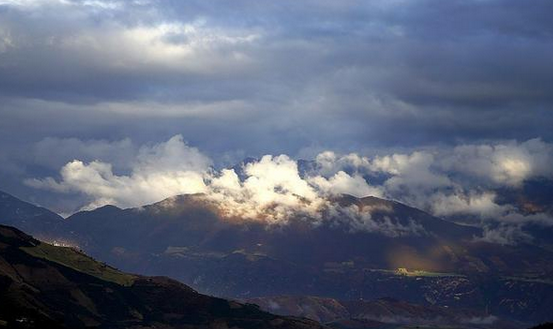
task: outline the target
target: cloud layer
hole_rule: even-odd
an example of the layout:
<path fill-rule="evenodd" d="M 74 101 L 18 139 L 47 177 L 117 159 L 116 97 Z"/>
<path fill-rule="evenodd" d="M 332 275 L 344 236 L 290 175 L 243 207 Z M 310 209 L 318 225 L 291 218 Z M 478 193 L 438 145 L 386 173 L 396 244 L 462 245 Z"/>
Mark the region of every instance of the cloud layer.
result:
<path fill-rule="evenodd" d="M 257 160 L 246 161 L 236 170 L 232 168 L 214 169 L 211 160 L 197 149 L 186 144 L 179 134 L 163 143 L 139 147 L 128 174 L 116 174 L 112 164 L 97 160 L 86 163 L 79 160 L 70 161 L 61 168 L 59 178 L 30 179 L 25 182 L 32 187 L 72 193 L 82 193 L 89 200 L 83 209 L 89 209 L 108 204 L 124 207 L 134 207 L 156 202 L 175 195 L 201 193 L 220 207 L 226 217 L 265 221 L 274 224 L 284 224 L 293 217 L 306 217 L 318 224 L 330 211 L 337 218 L 345 218 L 354 230 L 378 231 L 392 236 L 424 231 L 413 225 L 405 227 L 393 222 L 374 222 L 369 210 L 356 207 L 334 207 L 329 200 L 344 193 L 360 197 L 373 196 L 401 201 L 443 217 L 467 216 L 478 219 L 486 230 L 485 240 L 506 243 L 526 238 L 519 228 L 526 224 L 553 225 L 551 214 L 536 212 L 531 214 L 525 213 L 515 205 L 497 202 L 497 188 L 516 189 L 527 180 L 538 179 L 553 180 L 553 170 L 545 164 L 553 162 L 553 146 L 540 140 L 531 140 L 521 143 L 513 142 L 491 145 L 464 145 L 453 148 L 418 151 L 408 154 L 381 155 L 370 157 L 353 154 L 339 155 L 330 151 L 321 152 L 312 161 L 297 161 L 286 155 L 266 155 Z M 80 142 L 93 150 L 99 149 L 108 150 L 112 147 L 128 148 L 129 141 L 123 140 L 108 147 L 98 142 Z M 73 139 L 59 144 L 74 144 Z"/>
<path fill-rule="evenodd" d="M 141 141 L 160 141 L 178 133 L 211 154 L 242 150 L 249 155 L 285 153 L 295 155 L 308 148 L 346 152 L 367 148 L 410 147 L 440 143 L 469 143 L 486 139 L 551 140 L 553 74 L 551 65 L 553 25 L 546 13 L 552 9 L 549 0 L 538 0 L 529 5 L 514 0 L 468 1 L 342 1 L 339 5 L 326 1 L 232 1 L 176 1 L 0 0 L 0 139 L 5 156 L 13 158 L 13 142 L 25 147 L 46 137 L 77 137 L 83 139 L 122 139 L 127 137 Z"/>

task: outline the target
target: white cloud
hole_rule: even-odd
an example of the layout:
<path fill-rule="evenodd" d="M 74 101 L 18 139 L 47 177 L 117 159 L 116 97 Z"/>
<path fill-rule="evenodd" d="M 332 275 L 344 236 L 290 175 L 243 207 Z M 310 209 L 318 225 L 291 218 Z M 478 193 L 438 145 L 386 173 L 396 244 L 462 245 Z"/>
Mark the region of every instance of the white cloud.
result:
<path fill-rule="evenodd" d="M 434 155 L 427 152 L 415 152 L 409 155 L 401 154 L 396 154 L 389 156 L 377 157 L 372 161 L 371 166 L 374 171 L 387 173 L 393 176 L 384 183 L 390 192 L 399 192 L 406 189 L 413 189 L 417 191 L 426 191 L 438 188 L 450 186 L 452 184 L 449 178 L 442 173 L 438 173 L 433 170 L 432 166 L 435 162 Z"/>
<path fill-rule="evenodd" d="M 26 183 L 37 188 L 43 188 L 66 192 L 81 192 L 93 200 L 83 209 L 89 209 L 108 204 L 112 204 L 123 207 L 131 207 L 155 202 L 179 194 L 206 192 L 206 186 L 203 179 L 204 172 L 208 170 L 211 161 L 197 150 L 186 145 L 183 141 L 181 136 L 175 136 L 165 143 L 141 148 L 135 166 L 130 175 L 117 175 L 113 173 L 113 169 L 111 164 L 98 161 L 93 161 L 87 164 L 77 159 L 68 163 L 60 170 L 61 180 L 57 182 L 51 178 L 40 180 L 27 180 Z"/>
<path fill-rule="evenodd" d="M 514 205 L 498 203 L 493 187 L 500 182 L 510 186 L 515 180 L 519 185 L 521 179 L 548 174 L 548 167 L 544 165 L 550 156 L 551 146 L 536 139 L 507 148 L 501 145 L 459 147 L 452 150 L 421 151 L 408 154 L 395 154 L 370 158 L 355 154 L 341 155 L 326 151 L 316 155 L 313 168 L 304 174 L 300 173 L 297 161 L 286 155 L 267 155 L 242 167 L 243 179 L 232 169 L 214 170 L 210 159 L 197 149 L 187 145 L 178 134 L 164 143 L 143 146 L 136 150 L 129 139 L 111 143 L 104 141 L 80 141 L 72 139 L 46 139 L 37 144 L 38 154 L 46 155 L 48 148 L 60 148 L 59 153 L 74 152 L 89 158 L 100 156 L 117 160 L 116 149 L 132 153 L 132 160 L 125 164 L 116 161 L 108 162 L 95 159 L 87 163 L 80 160 L 70 161 L 61 168 L 59 181 L 52 178 L 27 180 L 27 185 L 63 192 L 80 192 L 89 198 L 86 209 L 108 204 L 129 207 L 152 203 L 179 194 L 202 193 L 208 201 L 213 201 L 224 216 L 238 220 L 259 220 L 274 224 L 285 224 L 293 217 L 306 218 L 316 225 L 328 220 L 347 222 L 351 230 L 363 230 L 393 236 L 409 234 L 424 234 L 424 230 L 415 223 L 401 224 L 394 216 L 373 218 L 371 208 L 339 206 L 331 201 L 333 197 L 348 193 L 357 197 L 373 196 L 394 199 L 444 217 L 466 215 L 479 218 L 486 229 L 482 239 L 499 243 L 512 243 L 526 238 L 519 227 L 530 222 L 545 225 L 553 225 L 553 220 L 546 214 L 520 214 Z M 490 186 L 473 187 L 467 175 L 479 176 L 486 172 L 498 171 L 504 174 L 491 177 Z M 520 169 L 507 160 L 524 159 L 531 166 L 520 175 Z M 377 185 L 368 184 L 367 177 L 384 176 L 382 183 Z M 117 167 L 128 166 L 128 174 L 116 174 L 112 163 Z M 473 168 L 458 167 L 453 161 L 473 163 Z M 502 223 L 494 226 L 489 223 Z"/>
<path fill-rule="evenodd" d="M 522 143 L 518 143 L 513 141 L 494 145 L 465 145 L 457 147 L 453 150 L 452 154 L 442 160 L 441 163 L 445 170 L 457 172 L 483 180 L 487 180 L 499 185 L 515 187 L 519 186 L 526 180 L 531 178 L 542 177 L 550 178 L 553 177 L 553 166 L 550 165 L 553 161 L 553 146 L 538 139 L 532 139 Z"/>
<path fill-rule="evenodd" d="M 381 197 L 383 196 L 382 188 L 370 186 L 364 178 L 360 174 L 355 174 L 352 176 L 340 170 L 339 172 L 327 179 L 322 176 L 309 177 L 309 182 L 315 186 L 321 191 L 329 195 L 349 194 L 358 197 L 372 196 Z"/>
<path fill-rule="evenodd" d="M 248 176 L 244 183 L 247 188 L 255 192 L 251 197 L 255 200 L 261 203 L 271 202 L 275 199 L 281 201 L 278 203 L 287 203 L 290 198 L 294 199 L 303 198 L 311 201 L 317 197 L 316 191 L 304 180 L 300 176 L 296 162 L 285 155 L 274 157 L 267 155 L 257 162 L 250 163 L 245 166 L 245 172 Z"/>
<path fill-rule="evenodd" d="M 187 171 L 200 173 L 208 169 L 211 164 L 211 160 L 196 148 L 186 145 L 181 135 L 176 135 L 164 143 L 157 144 L 152 146 L 145 146 L 140 149 L 137 159 L 138 163 L 136 167 L 135 171 L 139 173 L 146 173 L 157 172 L 168 173 L 176 171 Z"/>
<path fill-rule="evenodd" d="M 431 196 L 431 201 L 432 213 L 438 216 L 445 216 L 459 214 L 465 214 L 476 215 L 485 218 L 499 217 L 512 208 L 499 205 L 495 202 L 496 194 L 492 192 L 485 192 L 478 194 L 474 193 L 469 195 L 466 195 L 459 191 L 451 194 L 437 193 Z"/>
<path fill-rule="evenodd" d="M 244 171 L 247 177 L 241 182 L 233 170 L 223 170 L 220 175 L 212 179 L 210 186 L 213 191 L 207 196 L 218 201 L 223 205 L 223 210 L 230 216 L 241 216 L 268 221 L 274 223 L 282 223 L 287 221 L 292 214 L 305 214 L 316 219 L 320 217 L 319 211 L 324 202 L 319 196 L 318 192 L 306 181 L 300 177 L 296 162 L 285 155 L 275 156 L 266 155 L 256 162 L 249 163 L 245 166 Z"/>
<path fill-rule="evenodd" d="M 349 154 L 344 156 L 340 156 L 331 151 L 324 151 L 319 154 L 315 157 L 315 161 L 318 166 L 318 173 L 324 176 L 327 176 L 335 174 L 340 171 L 346 170 L 350 168 L 354 168 L 357 170 L 370 168 L 371 166 L 369 159 L 354 153 Z"/>

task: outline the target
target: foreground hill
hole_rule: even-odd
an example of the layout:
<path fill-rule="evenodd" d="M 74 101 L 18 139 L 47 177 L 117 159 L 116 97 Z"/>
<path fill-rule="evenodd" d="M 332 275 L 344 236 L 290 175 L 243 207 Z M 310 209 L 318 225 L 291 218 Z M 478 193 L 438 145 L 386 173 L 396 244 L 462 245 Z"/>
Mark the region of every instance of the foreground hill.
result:
<path fill-rule="evenodd" d="M 0 225 L 0 326 L 39 328 L 144 328 L 148 327 L 165 328 L 296 328 L 313 329 L 322 327 L 314 321 L 277 316 L 261 311 L 257 307 L 199 294 L 188 286 L 164 277 L 148 277 L 126 274 L 97 261 L 71 248 L 57 247 L 39 241 L 13 228 Z"/>
<path fill-rule="evenodd" d="M 552 320 L 550 310 L 553 306 L 553 252 L 528 243 L 514 246 L 494 244 L 476 239 L 483 234 L 479 228 L 459 225 L 437 218 L 417 209 L 395 202 L 372 197 L 360 198 L 345 196 L 329 201 L 345 209 L 352 207 L 370 210 L 370 217 L 351 219 L 346 213 L 330 214 L 321 224 L 313 225 L 313 219 L 299 216 L 293 217 L 286 225 L 268 226 L 265 222 L 222 217 L 217 204 L 200 195 L 182 195 L 139 208 L 124 209 L 108 206 L 75 214 L 63 222 L 63 232 L 55 240 L 78 246 L 94 257 L 124 270 L 149 275 L 163 275 L 175 278 L 205 293 L 239 299 L 281 295 L 302 295 L 331 297 L 339 300 L 374 299 L 389 297 L 408 302 L 429 306 L 470 309 L 530 323 Z M 52 236 L 58 233 L 44 229 Z"/>

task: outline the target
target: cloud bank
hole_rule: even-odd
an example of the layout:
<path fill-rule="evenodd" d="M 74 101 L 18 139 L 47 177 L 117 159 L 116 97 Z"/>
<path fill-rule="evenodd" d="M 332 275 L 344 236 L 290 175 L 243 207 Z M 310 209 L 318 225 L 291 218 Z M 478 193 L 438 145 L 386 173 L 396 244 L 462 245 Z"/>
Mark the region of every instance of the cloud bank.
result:
<path fill-rule="evenodd" d="M 92 201 L 82 209 L 90 209 L 109 204 L 126 207 L 148 204 L 174 195 L 205 192 L 207 188 L 204 182 L 203 178 L 211 163 L 209 159 L 194 148 L 187 146 L 183 141 L 181 136 L 175 136 L 165 143 L 141 148 L 136 157 L 136 162 L 129 175 L 120 175 L 114 174 L 112 164 L 99 161 L 85 163 L 79 160 L 74 160 L 63 166 L 60 172 L 61 180 L 57 181 L 52 178 L 47 178 L 43 180 L 34 179 L 28 180 L 27 184 L 37 188 L 43 188 L 61 192 L 79 192 L 88 196 Z"/>
<path fill-rule="evenodd" d="M 478 219 L 485 229 L 484 240 L 500 243 L 508 243 L 530 239 L 519 230 L 524 224 L 553 225 L 551 213 L 525 213 L 514 204 L 499 203 L 497 188 L 516 189 L 527 180 L 536 179 L 553 180 L 553 171 L 547 164 L 553 162 L 553 145 L 534 139 L 520 143 L 512 141 L 493 145 L 463 145 L 452 148 L 417 151 L 407 154 L 380 155 L 369 157 L 353 153 L 342 155 L 329 151 L 322 152 L 310 161 L 297 161 L 286 155 L 269 155 L 242 163 L 239 167 L 215 169 L 212 160 L 197 149 L 185 143 L 182 136 L 176 135 L 164 143 L 139 147 L 132 164 L 124 164 L 131 168 L 127 174 L 115 174 L 113 164 L 97 160 L 86 163 L 79 160 L 70 161 L 61 168 L 59 178 L 29 179 L 25 183 L 33 187 L 67 193 L 82 193 L 90 201 L 82 209 L 89 209 L 108 204 L 124 207 L 134 207 L 156 202 L 175 195 L 203 193 L 208 200 L 216 202 L 226 217 L 265 221 L 272 224 L 283 224 L 293 217 L 305 217 L 319 225 L 330 212 L 335 218 L 345 218 L 353 230 L 377 231 L 386 235 L 423 234 L 423 229 L 413 224 L 403 226 L 389 219 L 377 222 L 371 216 L 370 209 L 361 209 L 357 206 L 337 207 L 329 201 L 345 193 L 358 197 L 373 196 L 397 200 L 443 217 L 467 216 Z M 91 150 L 106 150 L 109 155 L 112 147 L 128 150 L 130 141 L 123 140 L 108 147 L 100 142 L 79 142 L 79 146 L 88 145 Z M 56 144 L 76 144 L 71 139 Z M 54 142 L 48 139 L 38 145 Z"/>

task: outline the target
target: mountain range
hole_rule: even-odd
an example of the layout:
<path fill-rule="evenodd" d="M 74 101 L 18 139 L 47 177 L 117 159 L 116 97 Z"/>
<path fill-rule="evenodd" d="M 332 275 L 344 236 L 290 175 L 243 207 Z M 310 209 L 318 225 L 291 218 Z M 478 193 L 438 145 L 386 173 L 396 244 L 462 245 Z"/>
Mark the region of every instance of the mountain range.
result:
<path fill-rule="evenodd" d="M 2 192 L 0 196 L 0 222 L 23 229 L 45 241 L 74 247 L 121 270 L 147 275 L 168 276 L 191 286 L 200 292 L 239 300 L 256 300 L 278 296 L 315 296 L 349 302 L 362 300 L 370 301 L 388 298 L 425 307 L 475 312 L 479 317 L 491 319 L 509 319 L 523 325 L 553 320 L 549 311 L 553 306 L 553 251 L 537 244 L 500 245 L 480 239 L 482 232 L 479 227 L 453 223 L 397 202 L 372 197 L 360 198 L 344 195 L 328 201 L 345 209 L 352 207 L 370 210 L 365 226 L 353 225 L 344 213 L 332 214 L 323 222 L 317 222 L 303 216 L 296 216 L 283 225 L 269 225 L 264 222 L 222 217 L 217 204 L 200 194 L 176 196 L 151 205 L 136 208 L 122 209 L 112 206 L 79 212 L 65 219 L 46 209 L 34 206 Z"/>

